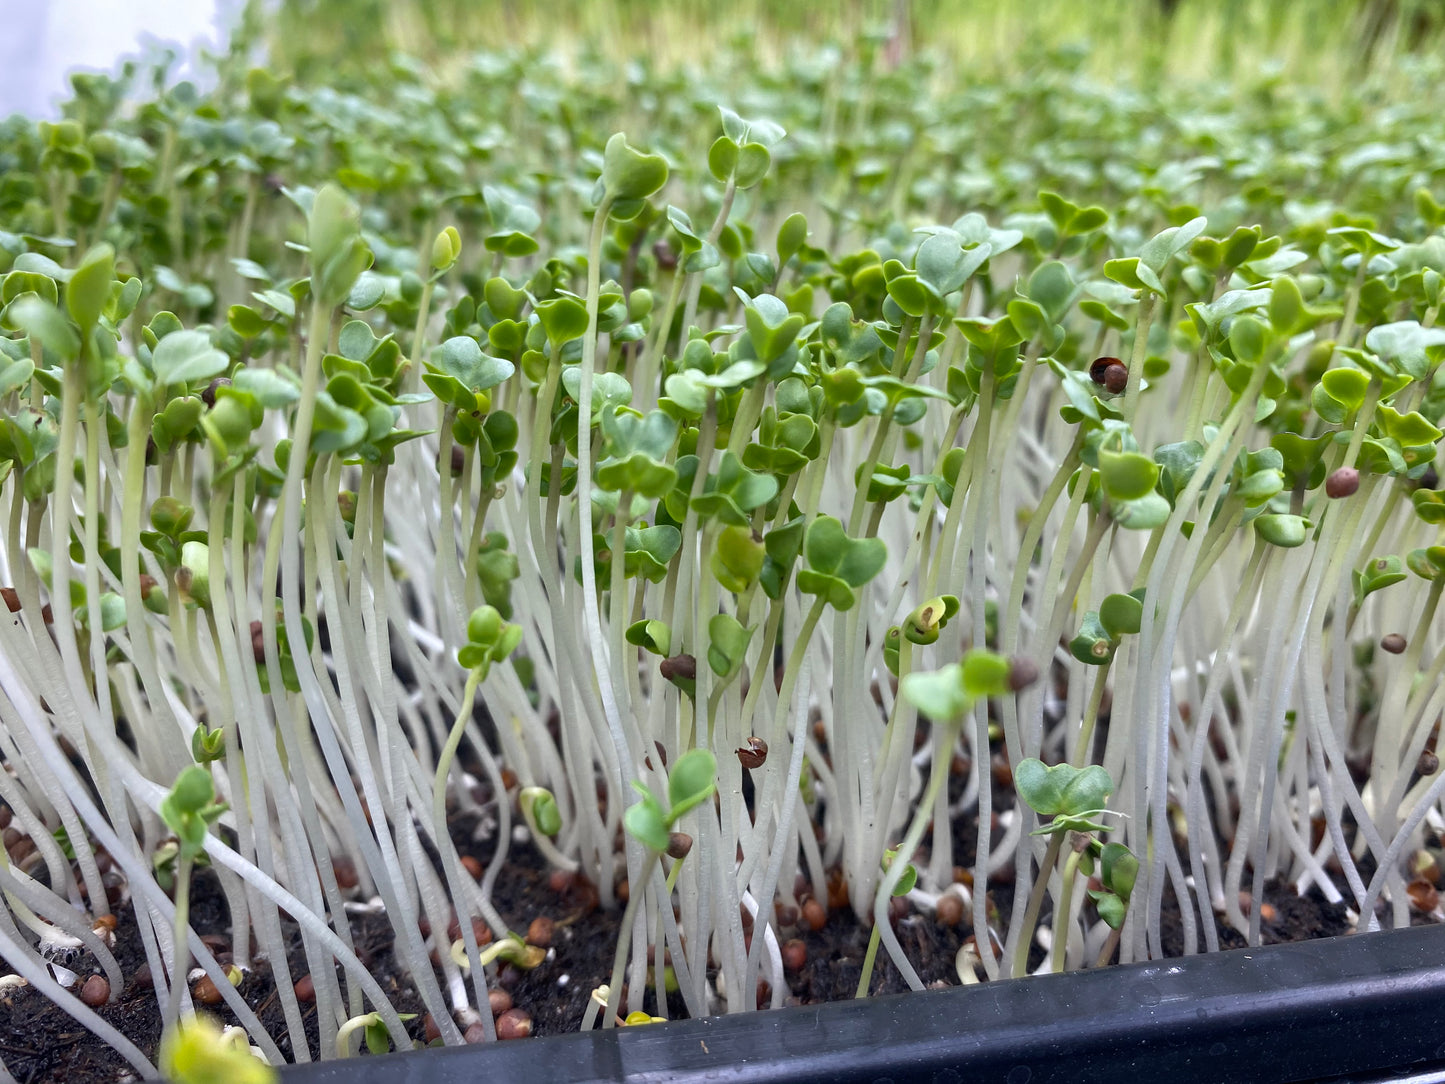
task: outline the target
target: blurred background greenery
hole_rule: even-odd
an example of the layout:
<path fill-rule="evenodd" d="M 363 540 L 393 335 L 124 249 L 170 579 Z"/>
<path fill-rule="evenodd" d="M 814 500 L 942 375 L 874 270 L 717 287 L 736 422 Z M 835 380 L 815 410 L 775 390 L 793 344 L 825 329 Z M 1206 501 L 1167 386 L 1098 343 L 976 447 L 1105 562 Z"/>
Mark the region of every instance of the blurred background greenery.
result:
<path fill-rule="evenodd" d="M 1438 49 L 1445 29 L 1445 0 L 896 0 L 844 0 L 830 5 L 786 0 L 738 0 L 709 6 L 689 0 L 536 0 L 522 5 L 498 0 L 278 0 L 250 0 L 247 21 L 252 34 L 264 40 L 271 66 L 306 81 L 336 82 L 399 51 L 421 60 L 444 78 L 451 64 L 480 49 L 537 48 L 648 61 L 661 69 L 700 65 L 705 53 L 725 48 L 750 53 L 761 66 L 781 63 L 797 42 L 836 41 L 843 49 L 877 49 L 884 63 L 897 63 L 914 50 L 936 53 L 956 72 L 971 79 L 1004 77 L 1066 51 L 1077 51 L 1083 72 L 1098 79 L 1141 83 L 1272 76 L 1327 88 L 1388 72 L 1391 62 L 1405 55 Z"/>

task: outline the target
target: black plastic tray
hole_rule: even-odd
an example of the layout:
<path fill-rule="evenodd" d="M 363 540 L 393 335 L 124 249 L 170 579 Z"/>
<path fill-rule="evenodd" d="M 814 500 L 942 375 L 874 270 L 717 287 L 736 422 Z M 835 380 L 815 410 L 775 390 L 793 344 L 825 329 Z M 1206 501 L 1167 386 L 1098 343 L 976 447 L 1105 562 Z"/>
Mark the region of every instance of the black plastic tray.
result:
<path fill-rule="evenodd" d="M 717 1084 L 826 1082 L 830 1084 L 962 1084 L 968 1080 L 1014 1084 L 1164 1082 L 1171 1084 L 1225 1084 L 1229 1082 L 1372 1081 L 1445 1082 L 1445 926 L 1429 926 L 856 1001 L 716 1018 L 321 1063 L 284 1070 L 284 1084 L 467 1084 L 509 1081 Z"/>

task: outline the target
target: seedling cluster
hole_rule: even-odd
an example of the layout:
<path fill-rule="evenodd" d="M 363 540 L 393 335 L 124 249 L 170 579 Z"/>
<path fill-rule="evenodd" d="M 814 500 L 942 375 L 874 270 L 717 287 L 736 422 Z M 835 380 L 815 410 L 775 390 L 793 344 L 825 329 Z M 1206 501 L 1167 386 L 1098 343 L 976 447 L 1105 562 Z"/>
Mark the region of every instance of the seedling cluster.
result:
<path fill-rule="evenodd" d="M 515 838 L 622 913 L 614 968 L 578 1025 L 650 1024 L 680 1002 L 691 1016 L 780 1004 L 830 903 L 871 929 L 861 995 L 882 952 L 914 989 L 925 986 L 889 920 L 895 896 L 970 929 L 967 981 L 1024 975 L 1037 935 L 1048 971 L 1162 956 L 1165 892 L 1177 903 L 1186 953 L 1219 948 L 1218 920 L 1259 944 L 1268 880 L 1345 903 L 1365 931 L 1438 907 L 1444 647 L 1436 612 L 1445 580 L 1436 459 L 1445 409 L 1445 206 L 1428 63 L 1332 101 L 1267 82 L 1245 98 L 1171 87 L 1154 99 L 1082 80 L 1068 60 L 1016 85 L 935 86 L 936 61 L 897 59 L 874 40 L 760 72 L 727 55 L 682 74 L 525 52 L 481 54 L 444 83 L 401 58 L 345 92 L 248 68 L 238 45 L 210 93 L 141 72 L 78 78 L 63 121 L 0 125 L 0 584 L 0 792 L 9 825 L 0 866 L 0 958 L 146 1074 L 152 1057 L 104 1019 L 105 992 L 82 996 L 77 959 L 122 992 L 111 910 L 128 903 L 163 1012 L 167 1065 L 235 1065 L 236 1080 L 308 1051 L 304 1021 L 314 1001 L 322 1057 L 410 1046 L 408 1022 L 357 954 L 350 911 L 383 910 L 436 1041 L 529 1034 L 526 1008 L 497 1004 L 496 966 L 538 967 L 557 931 L 494 903 Z M 217 876 L 233 929 L 226 962 L 190 929 L 189 885 L 202 865 Z M 268 1033 L 238 984 L 262 960 L 274 976 L 286 1034 Z M 192 958 L 241 1032 L 193 1022 Z M 1008 867 L 1012 909 L 991 911 L 988 885 Z M 456 826 L 486 825 L 483 865 Z M 952 883 L 962 844 L 974 853 L 968 884 Z"/>

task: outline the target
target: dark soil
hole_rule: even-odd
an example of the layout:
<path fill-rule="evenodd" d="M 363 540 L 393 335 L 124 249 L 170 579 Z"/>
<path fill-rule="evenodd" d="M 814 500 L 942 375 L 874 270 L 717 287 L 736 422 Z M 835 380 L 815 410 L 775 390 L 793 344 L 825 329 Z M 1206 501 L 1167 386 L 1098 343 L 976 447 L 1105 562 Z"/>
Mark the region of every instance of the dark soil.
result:
<path fill-rule="evenodd" d="M 593 989 L 609 980 L 619 914 L 596 908 L 596 891 L 582 878 L 560 892 L 539 854 L 529 845 L 512 845 L 508 869 L 498 881 L 494 904 L 519 932 L 540 915 L 557 923 L 547 960 L 530 972 L 503 965 L 497 981 L 532 1018 L 535 1036 L 574 1032 L 580 1025 Z M 17 1082 L 65 1081 L 74 1084 L 98 1084 L 127 1078 L 129 1069 L 122 1059 L 39 993 L 24 987 L 0 997 L 0 1057 Z M 853 997 L 870 935 L 846 906 L 834 906 L 824 927 L 815 933 L 804 925 L 780 930 L 780 939 L 800 938 L 806 947 L 806 962 L 789 976 L 788 1004 L 809 1004 Z M 159 1042 L 160 1019 L 155 992 L 141 978 L 145 961 L 128 904 L 119 910 L 115 954 L 129 983 L 100 1013 L 149 1054 Z M 1317 889 L 1300 898 L 1288 884 L 1268 883 L 1263 941 L 1272 943 L 1338 935 L 1349 931 L 1344 906 L 1327 904 Z M 955 955 L 972 927 L 968 915 L 958 927 L 942 924 L 935 915 L 904 911 L 895 921 L 899 941 L 926 984 L 957 985 Z M 353 935 L 359 953 L 401 1013 L 424 1011 L 414 990 L 392 957 L 390 924 L 384 915 L 353 916 Z M 193 888 L 193 923 L 198 933 L 229 935 L 229 917 L 214 874 L 203 870 Z M 283 1018 L 270 968 L 262 961 L 247 974 L 239 990 L 273 1034 L 284 1034 Z M 954 820 L 955 862 L 965 868 L 973 862 L 978 825 L 976 809 Z M 873 994 L 905 992 L 907 985 L 884 951 L 879 953 L 870 987 Z M 1181 925 L 1172 892 L 1165 894 L 1163 924 L 1164 951 L 1176 955 L 1183 952 Z M 491 846 L 472 843 L 471 823 L 462 822 L 456 832 L 460 848 L 485 863 Z M 1012 884 L 999 883 L 990 887 L 990 901 L 1006 923 L 1012 904 Z M 288 923 L 293 978 L 307 970 L 295 926 Z M 1015 800 L 1010 786 L 994 786 L 995 810 L 1008 809 Z M 1218 923 L 1221 946 L 1238 948 L 1245 942 L 1234 929 Z M 319 1054 L 314 1005 L 306 1006 L 312 1057 Z M 84 978 L 97 969 L 83 958 L 70 964 Z M 413 1039 L 422 1040 L 424 1023 L 421 1016 L 409 1023 Z M 228 1010 L 211 1010 L 226 1023 L 234 1023 Z M 669 1005 L 669 1016 L 683 1015 L 680 1003 Z M 1032 963 L 1042 959 L 1042 949 L 1034 946 Z M 656 1012 L 650 992 L 646 1007 Z"/>
<path fill-rule="evenodd" d="M 128 1063 L 41 994 L 25 987 L 0 997 L 0 1056 L 17 1084 L 46 1081 L 100 1084 L 134 1077 Z M 159 1046 L 162 1017 L 129 901 L 117 911 L 116 942 L 112 950 L 128 984 L 110 1003 L 95 1010 L 152 1058 Z M 351 929 L 359 959 L 369 967 L 400 1012 L 421 1012 L 419 999 L 393 965 L 391 925 L 383 914 L 353 916 Z M 197 934 L 230 937 L 228 908 L 214 872 L 202 871 L 193 880 L 191 905 L 192 925 Z M 284 1018 L 271 969 L 261 960 L 246 972 L 238 991 L 273 1035 L 285 1036 Z M 292 939 L 288 956 L 294 979 L 307 972 L 296 924 L 282 920 Z M 314 1004 L 302 1006 L 312 1058 L 320 1054 Z M 69 963 L 82 981 L 101 971 L 87 955 Z M 227 1025 L 237 1023 L 230 1010 L 220 1006 L 206 1010 Z M 293 1057 L 290 1041 L 283 1037 L 277 1043 L 286 1056 Z M 421 1038 L 421 1018 L 417 1018 L 414 1037 Z"/>

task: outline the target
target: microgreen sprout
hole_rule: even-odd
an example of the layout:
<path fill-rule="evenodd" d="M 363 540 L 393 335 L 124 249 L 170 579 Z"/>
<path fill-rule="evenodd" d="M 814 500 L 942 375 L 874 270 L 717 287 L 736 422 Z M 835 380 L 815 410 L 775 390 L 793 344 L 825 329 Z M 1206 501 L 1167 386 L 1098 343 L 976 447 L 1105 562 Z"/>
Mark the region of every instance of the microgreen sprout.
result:
<path fill-rule="evenodd" d="M 411 1045 L 404 1036 L 393 1036 L 380 1014 L 374 1012 L 353 1017 L 342 1024 L 337 1034 L 336 1047 L 338 1056 L 344 1058 L 353 1055 L 352 1037 L 359 1033 L 369 1052 L 375 1055 L 387 1053 L 392 1049 L 393 1043 Z M 402 1014 L 401 1020 L 415 1019 L 417 1014 Z"/>
<path fill-rule="evenodd" d="M 212 776 L 209 770 L 193 765 L 182 770 L 160 808 L 161 817 L 177 837 L 176 868 L 174 878 L 175 906 L 171 975 L 171 995 L 166 1008 L 165 1031 L 174 1028 L 178 1020 L 185 974 L 189 960 L 189 897 L 192 865 L 202 853 L 211 826 L 227 808 L 226 803 L 216 803 Z"/>
<path fill-rule="evenodd" d="M 861 994 L 885 952 L 910 987 L 923 987 L 889 920 L 889 902 L 946 899 L 950 926 L 971 909 L 960 982 L 1022 975 L 1046 940 L 1049 968 L 1160 957 L 1166 894 L 1177 902 L 1185 952 L 1219 948 L 1219 921 L 1256 945 L 1272 878 L 1356 914 L 1360 930 L 1434 912 L 1420 859 L 1445 823 L 1435 722 L 1445 710 L 1445 214 L 1413 135 L 1431 130 L 1440 65 L 1427 48 L 1340 87 L 1353 48 L 1282 13 L 1280 24 L 1310 32 L 1288 68 L 1331 70 L 1331 95 L 1275 78 L 1233 92 L 1177 75 L 1178 47 L 1090 12 L 1118 33 L 1094 52 L 1048 50 L 1079 18 L 972 13 L 944 34 L 978 64 L 853 39 L 840 51 L 780 38 L 684 64 L 627 56 L 624 37 L 575 52 L 517 49 L 414 63 L 357 30 L 355 47 L 313 67 L 337 34 L 270 31 L 272 60 L 250 69 L 253 26 L 218 60 L 211 90 L 165 79 L 80 77 L 61 122 L 4 124 L 0 189 L 0 799 L 16 844 L 0 858 L 0 958 L 149 1073 L 149 1055 L 58 981 L 89 951 L 111 991 L 126 987 L 109 938 L 134 922 L 134 942 L 156 977 L 165 1062 L 178 1080 L 300 1049 L 310 1020 L 325 1056 L 405 1046 L 403 1014 L 358 958 L 350 918 L 385 916 L 397 969 L 444 1043 L 498 1035 L 489 1005 L 500 966 L 566 962 L 535 918 L 506 912 L 514 846 L 621 920 L 612 971 L 583 1025 L 629 1025 L 787 999 L 799 952 L 790 919 L 820 929 L 840 909 L 871 928 Z M 217 1038 L 181 1008 L 192 949 L 250 1041 Z M 221 968 L 190 932 L 192 881 L 213 877 L 231 929 L 233 964 Z M 229 979 L 268 959 L 283 1025 L 269 1032 Z M 1039 64 L 976 55 L 1022 26 Z M 287 962 L 298 937 L 315 1012 L 302 1005 Z M 1243 70 L 1265 47 L 1219 26 Z M 1116 82 L 1090 79 L 1118 49 L 1136 60 Z M 989 887 L 1012 870 L 1012 906 L 1000 914 Z M 973 854 L 967 889 L 953 886 L 957 853 Z M 462 857 L 464 825 L 492 857 Z M 289 0 L 266 26 L 297 29 Z"/>
<path fill-rule="evenodd" d="M 1068 764 L 1047 765 L 1032 757 L 1020 763 L 1013 774 L 1019 796 L 1038 816 L 1050 819 L 1031 834 L 1050 838 L 1043 862 L 1043 875 L 1036 879 L 1021 929 L 1014 946 L 1013 974 L 1024 975 L 1033 930 L 1049 881 L 1048 873 L 1059 861 L 1066 842 L 1070 851 L 1062 863 L 1063 890 L 1057 905 L 1052 946 L 1055 971 L 1062 970 L 1068 947 L 1067 936 L 1073 925 L 1069 915 L 1076 875 L 1092 875 L 1096 858 L 1100 858 L 1103 888 L 1089 891 L 1106 923 L 1115 931 L 1122 924 L 1139 864 L 1121 843 L 1101 844 L 1094 835 L 1107 829 L 1101 818 L 1108 814 L 1105 804 L 1115 787 L 1106 769 L 1096 764 L 1080 769 Z"/>

